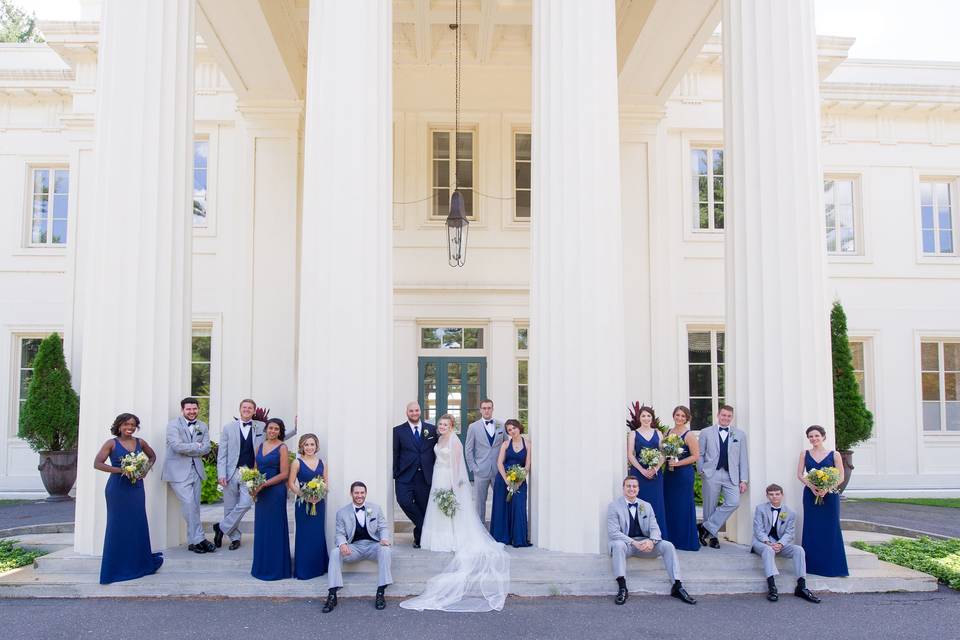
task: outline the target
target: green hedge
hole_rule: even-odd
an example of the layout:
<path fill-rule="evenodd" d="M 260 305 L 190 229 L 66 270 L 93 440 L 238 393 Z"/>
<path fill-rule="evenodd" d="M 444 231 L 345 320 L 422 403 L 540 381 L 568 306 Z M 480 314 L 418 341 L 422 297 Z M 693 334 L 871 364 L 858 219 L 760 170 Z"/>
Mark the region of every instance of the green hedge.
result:
<path fill-rule="evenodd" d="M 854 547 L 876 554 L 879 559 L 933 575 L 953 589 L 960 590 L 960 539 L 935 540 L 925 537 L 917 539 L 894 538 L 891 542 L 880 544 L 871 544 L 860 541 L 853 542 Z"/>
<path fill-rule="evenodd" d="M 209 452 L 203 457 L 203 461 L 206 475 L 201 491 L 201 504 L 210 504 L 218 502 L 222 500 L 222 492 L 218 490 L 218 482 L 216 460 L 217 460 L 218 444 L 211 440 L 211 447 Z"/>

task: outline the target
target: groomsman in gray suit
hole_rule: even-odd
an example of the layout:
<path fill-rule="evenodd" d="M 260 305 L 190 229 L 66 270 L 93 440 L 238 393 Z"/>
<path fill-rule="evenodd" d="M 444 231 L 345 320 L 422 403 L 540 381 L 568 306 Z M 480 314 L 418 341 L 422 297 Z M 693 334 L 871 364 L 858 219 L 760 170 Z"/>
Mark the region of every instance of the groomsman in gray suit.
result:
<path fill-rule="evenodd" d="M 225 535 L 231 539 L 229 550 L 237 550 L 241 545 L 240 522 L 252 505 L 252 500 L 247 490 L 242 484 L 237 468 L 242 467 L 254 468 L 255 464 L 255 452 L 264 439 L 264 423 L 253 419 L 257 404 L 251 399 L 243 399 L 239 407 L 240 418 L 224 425 L 218 450 L 217 466 L 218 482 L 223 489 L 224 519 L 214 525 L 214 545 L 219 548 Z"/>
<path fill-rule="evenodd" d="M 199 405 L 195 398 L 189 397 L 180 401 L 181 416 L 170 421 L 166 429 L 166 453 L 161 479 L 167 482 L 181 504 L 181 512 L 185 521 L 189 550 L 198 553 L 215 552 L 215 545 L 205 538 L 201 522 L 200 509 L 201 488 L 206 476 L 202 459 L 210 450 L 210 435 L 208 425 L 198 419 Z"/>
<path fill-rule="evenodd" d="M 500 447 L 505 438 L 503 424 L 493 418 L 494 402 L 489 399 L 483 399 L 480 404 L 481 419 L 469 424 L 466 438 L 465 453 L 466 464 L 473 474 L 474 488 L 474 500 L 480 522 L 484 523 L 487 496 L 493 481 L 498 472 L 497 464 Z"/>
<path fill-rule="evenodd" d="M 768 588 L 767 599 L 772 602 L 778 601 L 779 595 L 774 576 L 779 575 L 775 557 L 780 556 L 792 559 L 797 580 L 794 595 L 814 603 L 819 603 L 820 599 L 807 589 L 805 579 L 806 573 L 805 552 L 801 545 L 794 544 L 797 514 L 783 503 L 783 488 L 776 484 L 771 484 L 766 488 L 767 502 L 757 506 L 754 514 L 752 552 L 761 555 Z"/>
<path fill-rule="evenodd" d="M 352 483 L 350 490 L 353 501 L 336 512 L 335 543 L 329 554 L 328 576 L 329 592 L 322 611 L 327 614 L 337 606 L 337 590 L 343 587 L 342 564 L 346 562 L 350 563 L 362 560 L 376 560 L 378 564 L 378 585 L 375 598 L 375 609 L 380 610 L 385 608 L 384 591 L 392 583 L 391 564 L 391 545 L 389 524 L 380 507 L 366 501 L 367 486 L 362 482 L 357 481 Z"/>
<path fill-rule="evenodd" d="M 671 596 L 679 599 L 688 604 L 696 604 L 696 600 L 687 593 L 681 582 L 679 562 L 675 548 L 671 542 L 662 539 L 660 530 L 652 507 L 649 503 L 638 499 L 639 483 L 636 478 L 629 476 L 623 479 L 623 497 L 616 499 L 609 504 L 607 512 L 607 528 L 610 552 L 612 557 L 612 571 L 618 585 L 618 592 L 614 602 L 618 605 L 624 604 L 629 596 L 625 578 L 627 556 L 661 557 L 668 576 L 672 583 Z"/>
<path fill-rule="evenodd" d="M 718 424 L 701 430 L 699 434 L 699 444 L 700 450 L 698 468 L 702 477 L 703 523 L 697 526 L 701 545 L 719 549 L 718 532 L 739 506 L 740 495 L 747 490 L 749 471 L 746 433 L 732 425 L 734 410 L 730 405 L 723 405 L 718 412 Z M 717 505 L 720 494 L 724 501 L 722 505 Z"/>

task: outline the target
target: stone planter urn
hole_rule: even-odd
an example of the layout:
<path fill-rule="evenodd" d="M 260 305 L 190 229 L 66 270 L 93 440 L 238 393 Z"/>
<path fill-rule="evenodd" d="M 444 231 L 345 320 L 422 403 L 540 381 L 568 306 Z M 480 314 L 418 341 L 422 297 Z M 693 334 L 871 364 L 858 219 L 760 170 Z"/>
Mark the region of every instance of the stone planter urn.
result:
<path fill-rule="evenodd" d="M 76 450 L 69 451 L 39 451 L 40 462 L 38 466 L 43 484 L 49 496 L 46 500 L 51 502 L 71 500 L 69 493 L 75 483 L 77 475 L 77 466 L 78 454 Z"/>
<path fill-rule="evenodd" d="M 849 483 L 854 469 L 855 468 L 852 461 L 853 455 L 853 450 L 841 450 L 840 453 L 843 466 L 844 478 L 838 489 L 838 493 L 842 494 Z"/>

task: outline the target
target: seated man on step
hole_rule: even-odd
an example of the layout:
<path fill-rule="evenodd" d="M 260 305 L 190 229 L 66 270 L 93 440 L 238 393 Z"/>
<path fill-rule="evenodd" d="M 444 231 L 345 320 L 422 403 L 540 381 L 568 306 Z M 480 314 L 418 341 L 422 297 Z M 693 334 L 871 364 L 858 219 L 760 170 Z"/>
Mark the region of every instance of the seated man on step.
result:
<path fill-rule="evenodd" d="M 775 576 L 780 574 L 776 565 L 776 555 L 792 559 L 797 580 L 794 595 L 814 603 L 819 603 L 820 599 L 807 589 L 805 580 L 806 570 L 805 550 L 799 545 L 794 544 L 796 525 L 796 513 L 783 503 L 783 488 L 776 484 L 771 484 L 765 489 L 768 501 L 757 506 L 754 513 L 752 552 L 761 555 L 768 588 L 767 599 L 772 602 L 778 601 L 779 596 L 775 580 Z"/>

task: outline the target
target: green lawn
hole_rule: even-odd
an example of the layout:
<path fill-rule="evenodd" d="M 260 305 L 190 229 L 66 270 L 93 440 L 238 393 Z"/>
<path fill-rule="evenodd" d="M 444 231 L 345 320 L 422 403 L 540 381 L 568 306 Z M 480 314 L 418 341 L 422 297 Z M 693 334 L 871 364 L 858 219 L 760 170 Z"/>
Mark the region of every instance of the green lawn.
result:
<path fill-rule="evenodd" d="M 857 501 L 868 501 L 907 504 L 952 508 L 956 508 L 960 509 L 960 498 L 856 498 Z"/>
<path fill-rule="evenodd" d="M 880 559 L 932 575 L 936 577 L 954 589 L 960 590 L 960 539 L 936 540 L 922 537 L 918 539 L 896 538 L 889 543 L 875 544 L 858 541 L 852 543 L 854 547 L 876 554 Z"/>
<path fill-rule="evenodd" d="M 29 500 L 0 500 L 0 506 L 4 506 L 22 504 L 30 502 Z"/>
<path fill-rule="evenodd" d="M 39 556 L 45 555 L 44 551 L 20 548 L 22 547 L 15 546 L 15 540 L 11 539 L 2 539 L 0 542 L 0 573 L 30 564 Z"/>

